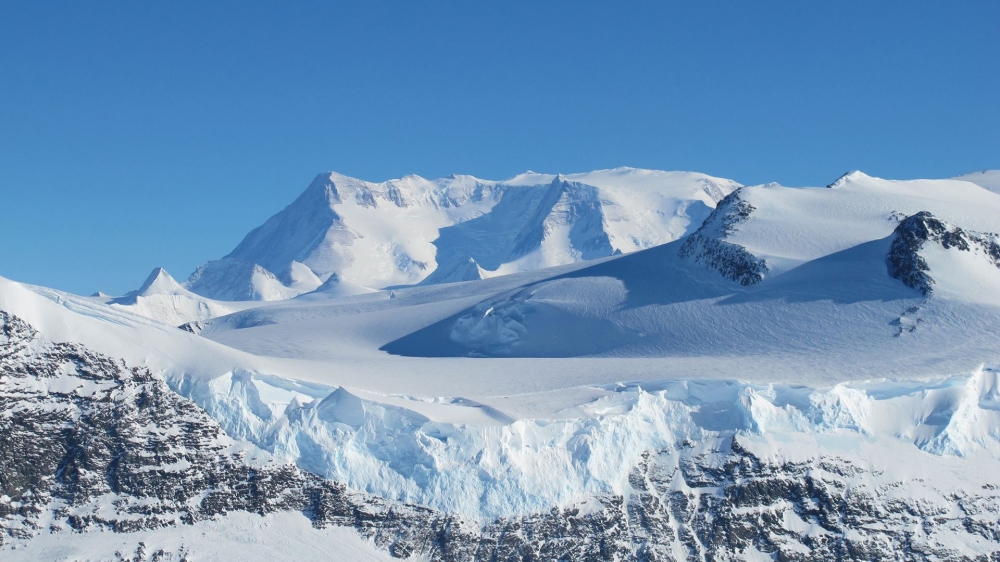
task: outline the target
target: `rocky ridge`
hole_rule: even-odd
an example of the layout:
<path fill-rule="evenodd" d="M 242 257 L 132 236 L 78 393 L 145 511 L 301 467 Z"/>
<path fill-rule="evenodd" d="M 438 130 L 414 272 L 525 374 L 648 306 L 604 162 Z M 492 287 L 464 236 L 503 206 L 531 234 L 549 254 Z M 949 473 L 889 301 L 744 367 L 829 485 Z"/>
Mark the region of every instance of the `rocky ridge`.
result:
<path fill-rule="evenodd" d="M 743 246 L 725 240 L 725 237 L 734 232 L 740 223 L 746 222 L 755 210 L 754 206 L 741 198 L 739 189 L 722 200 L 698 230 L 689 236 L 679 250 L 680 257 L 692 259 L 708 268 L 716 270 L 723 276 L 744 286 L 754 285 L 762 281 L 769 269 L 765 260 L 756 257 Z"/>
<path fill-rule="evenodd" d="M 295 201 L 254 230 L 226 257 L 204 264 L 183 285 L 194 293 L 217 300 L 281 300 L 312 291 L 334 274 L 349 283 L 370 288 L 463 281 L 480 273 L 463 265 L 470 259 L 492 276 L 544 268 L 644 249 L 680 238 L 705 218 L 715 203 L 738 186 L 736 182 L 689 172 L 670 172 L 623 168 L 562 176 L 527 173 L 500 182 L 459 175 L 430 180 L 413 175 L 376 184 L 332 172 L 319 175 Z"/>
<path fill-rule="evenodd" d="M 1000 238 L 995 234 L 969 231 L 947 224 L 928 212 L 924 211 L 902 219 L 894 231 L 887 262 L 890 275 L 912 288 L 919 290 L 925 295 L 931 295 L 935 283 L 926 260 L 919 253 L 927 243 L 937 244 L 946 249 L 953 249 L 958 251 L 978 253 L 1000 270 Z"/>

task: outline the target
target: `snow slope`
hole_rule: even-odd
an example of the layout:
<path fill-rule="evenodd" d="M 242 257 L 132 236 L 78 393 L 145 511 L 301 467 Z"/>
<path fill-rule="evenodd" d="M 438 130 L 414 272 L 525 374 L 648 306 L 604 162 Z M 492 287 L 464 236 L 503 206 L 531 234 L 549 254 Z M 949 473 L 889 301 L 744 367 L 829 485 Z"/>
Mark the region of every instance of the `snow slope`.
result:
<path fill-rule="evenodd" d="M 522 541 L 539 514 L 635 514 L 640 500 L 662 521 L 627 524 L 629 534 L 664 528 L 662 547 L 682 549 L 684 533 L 706 524 L 705 542 L 729 535 L 709 523 L 734 520 L 736 528 L 774 527 L 790 551 L 806 554 L 833 534 L 870 545 L 856 557 L 880 558 L 901 548 L 922 548 L 942 559 L 996 552 L 995 474 L 1000 465 L 1000 355 L 1000 195 L 964 180 L 888 181 L 852 172 L 826 188 L 746 187 L 723 197 L 714 212 L 704 200 L 704 221 L 682 226 L 687 236 L 645 250 L 478 280 L 456 268 L 455 282 L 367 292 L 334 271 L 322 283 L 306 257 L 290 260 L 286 282 L 312 291 L 293 299 L 202 321 L 202 337 L 135 314 L 123 305 L 0 280 L 0 308 L 39 329 L 45 342 L 75 342 L 151 371 L 214 418 L 232 439 L 364 493 L 453 513 L 476 529 L 517 527 Z M 610 227 L 592 230 L 588 204 L 612 199 L 599 183 L 635 177 L 635 171 L 607 171 L 587 177 L 516 177 L 490 214 L 512 193 L 555 201 L 543 218 L 507 241 L 485 237 L 507 248 L 529 239 L 536 265 L 581 240 L 614 241 Z M 131 299 L 190 296 L 163 272 L 156 272 Z M 369 193 L 379 206 L 411 201 L 412 193 L 387 184 Z M 87 390 L 68 372 L 33 391 L 64 394 Z M 284 520 L 265 534 L 288 528 L 312 546 L 323 534 Z M 507 232 L 483 218 L 483 226 L 463 227 L 487 214 L 437 231 Z M 80 557 L 104 548 L 99 536 L 89 536 L 76 547 Z M 587 527 L 587 540 L 626 524 Z M 800 492 L 793 486 L 819 477 L 823 485 Z M 48 553 L 53 542 L 38 542 L 25 552 Z M 437 193 L 412 177 L 407 186 Z M 487 270 L 478 257 L 465 272 Z M 475 194 L 475 181 L 453 178 Z M 511 191 L 538 181 L 543 189 Z M 696 504 L 702 520 L 683 510 Z M 841 504 L 822 499 L 843 492 Z"/>
<path fill-rule="evenodd" d="M 320 174 L 294 202 L 253 231 L 225 258 L 203 265 L 184 285 L 194 292 L 218 300 L 276 300 L 311 291 L 336 273 L 342 281 L 373 289 L 405 284 L 452 282 L 554 266 L 646 248 L 678 238 L 707 215 L 716 202 L 740 184 L 696 173 L 655 171 L 623 168 L 564 176 L 526 173 L 506 181 L 481 180 L 468 175 L 431 180 L 413 176 L 374 184 L 335 173 Z"/>
<path fill-rule="evenodd" d="M 973 184 L 950 180 L 897 182 L 876 179 L 855 172 L 827 188 L 787 188 L 774 185 L 743 188 L 727 197 L 697 231 L 687 239 L 613 260 L 498 295 L 384 347 L 388 352 L 419 356 L 484 354 L 490 356 L 561 357 L 601 355 L 634 357 L 769 358 L 781 365 L 799 364 L 846 378 L 852 372 L 894 372 L 936 363 L 967 370 L 977 362 L 997 360 L 1000 266 L 995 233 L 1000 215 L 1000 197 Z M 941 291 L 930 299 L 890 275 L 887 262 L 899 220 L 922 212 L 965 229 L 960 237 L 953 228 L 950 235 L 972 249 L 932 241 L 918 249 Z"/>
<path fill-rule="evenodd" d="M 174 327 L 200 322 L 260 305 L 251 301 L 218 301 L 201 296 L 186 289 L 181 285 L 162 268 L 155 268 L 150 274 L 140 288 L 121 297 L 111 297 L 100 295 L 93 297 L 96 301 L 149 318 Z"/>
<path fill-rule="evenodd" d="M 278 562 L 315 562 L 331 560 L 331 553 L 336 553 L 336 560 L 344 562 L 383 562 L 395 559 L 358 536 L 351 530 L 340 527 L 314 529 L 306 517 L 297 513 L 280 513 L 263 516 L 238 511 L 215 520 L 200 521 L 187 528 L 172 527 L 133 533 L 117 533 L 110 531 L 56 534 L 21 545 L 0 547 L 3 559 L 9 562 L 51 560 L 116 560 L 128 555 L 129 559 L 145 560 L 158 552 L 157 562 L 180 562 L 184 560 L 196 560 L 208 562 L 240 560 L 264 560 Z"/>
<path fill-rule="evenodd" d="M 162 268 L 155 268 L 140 288 L 122 297 L 105 299 L 110 306 L 128 309 L 133 312 L 172 326 L 179 326 L 186 323 L 225 315 L 240 309 L 236 306 L 229 307 L 221 303 L 200 296 L 185 289 L 178 283 Z"/>
<path fill-rule="evenodd" d="M 738 434 L 763 457 L 774 463 L 831 456 L 852 462 L 878 483 L 914 482 L 934 476 L 934 495 L 966 485 L 981 486 L 1000 460 L 1000 381 L 996 365 L 920 380 L 859 380 L 826 386 L 795 383 L 753 383 L 734 380 L 747 372 L 735 371 L 729 380 L 666 378 L 653 369 L 640 381 L 584 384 L 586 363 L 548 363 L 547 369 L 577 371 L 566 386 L 549 379 L 551 393 L 488 395 L 499 371 L 475 371 L 474 362 L 502 362 L 498 367 L 524 391 L 527 377 L 512 360 L 479 359 L 435 365 L 438 383 L 473 378 L 483 400 L 457 394 L 401 394 L 369 390 L 349 361 L 312 365 L 299 361 L 280 361 L 246 355 L 202 338 L 68 295 L 0 280 L 0 308 L 30 320 L 48 341 L 84 341 L 133 364 L 147 365 L 181 395 L 190 398 L 216 420 L 231 438 L 256 445 L 278 460 L 294 461 L 302 469 L 347 484 L 351 489 L 389 499 L 425 505 L 475 522 L 545 512 L 552 506 L 584 505 L 593 498 L 628 493 L 632 472 L 647 451 L 665 451 L 686 442 L 710 452 Z M 420 358 L 404 358 L 394 365 L 402 377 L 421 377 Z M 542 416 L 515 416 L 507 406 L 531 399 Z M 468 290 L 479 283 L 497 284 L 509 278 L 458 284 Z M 572 309 L 588 299 L 572 298 L 559 301 Z M 602 280 L 591 286 L 600 294 L 609 290 Z M 418 385 L 433 389 L 433 380 L 416 380 Z M 913 474 L 912 466 L 920 466 L 926 474 Z"/>
<path fill-rule="evenodd" d="M 252 360 L 252 356 L 135 313 L 122 306 L 108 305 L 88 297 L 81 297 L 48 288 L 21 284 L 0 277 L 0 310 L 16 315 L 28 322 L 42 333 L 45 342 L 75 342 L 109 356 L 122 359 L 133 365 L 145 365 L 162 373 L 212 373 L 221 374 L 245 365 Z"/>
<path fill-rule="evenodd" d="M 295 297 L 300 291 L 283 283 L 273 273 L 257 264 L 228 256 L 219 260 L 214 260 L 200 267 L 185 281 L 184 286 L 197 294 L 217 300 L 234 301 L 250 300 L 257 301 L 272 301 Z M 308 289 L 320 286 L 317 278 L 313 283 L 307 274 L 304 279 L 292 277 L 292 272 L 303 271 L 293 262 L 288 265 L 288 282 L 293 286 L 300 286 L 304 283 Z M 315 277 L 309 269 L 309 274 Z"/>
<path fill-rule="evenodd" d="M 979 172 L 975 172 L 958 176 L 952 179 L 971 182 L 995 193 L 1000 193 L 1000 170 L 987 170 Z"/>
<path fill-rule="evenodd" d="M 237 420 L 242 436 L 314 470 L 376 494 L 426 504 L 472 517 L 526 512 L 605 491 L 626 490 L 627 467 L 641 450 L 732 431 L 795 440 L 792 435 L 835 434 L 837 443 L 902 443 L 921 454 L 970 457 L 985 453 L 987 467 L 996 459 L 995 369 L 1000 360 L 1000 306 L 996 290 L 1000 272 L 983 245 L 964 250 L 932 236 L 905 248 L 925 261 L 936 288 L 929 296 L 890 275 L 890 255 L 905 226 L 925 211 L 945 222 L 951 241 L 960 228 L 986 241 L 1000 214 L 1000 197 L 965 181 L 893 182 L 853 173 L 826 188 L 747 187 L 729 197 L 698 231 L 703 238 L 740 249 L 745 255 L 720 253 L 721 260 L 704 259 L 709 242 L 682 253 L 691 238 L 600 262 L 442 286 L 410 288 L 340 300 L 290 303 L 230 315 L 208 323 L 204 336 L 261 355 L 310 358 L 330 372 L 317 378 L 343 387 L 319 402 L 286 399 L 268 420 L 230 409 L 236 401 L 220 390 L 188 393 L 222 419 Z M 747 256 L 766 265 L 761 277 L 746 285 L 725 273 Z M 820 454 L 832 445 L 823 439 L 805 448 Z M 338 378 L 337 371 L 351 371 L 353 378 Z M 553 488 L 545 482 L 566 482 L 565 488 Z M 378 347 L 404 357 L 385 356 Z"/>

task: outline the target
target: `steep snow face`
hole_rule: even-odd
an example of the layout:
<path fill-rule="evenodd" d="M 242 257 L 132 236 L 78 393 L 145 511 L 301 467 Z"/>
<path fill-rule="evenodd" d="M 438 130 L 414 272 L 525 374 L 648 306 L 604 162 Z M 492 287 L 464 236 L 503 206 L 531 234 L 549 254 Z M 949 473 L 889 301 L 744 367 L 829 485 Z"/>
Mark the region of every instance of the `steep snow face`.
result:
<path fill-rule="evenodd" d="M 895 230 L 888 260 L 890 274 L 907 285 L 928 295 L 934 292 L 941 292 L 954 298 L 972 299 L 995 303 L 1000 292 L 1000 238 L 997 234 L 968 231 L 947 224 L 935 218 L 931 213 L 922 212 L 902 220 Z"/>
<path fill-rule="evenodd" d="M 284 300 L 296 296 L 300 292 L 284 284 L 270 271 L 257 264 L 231 257 L 227 257 L 220 260 L 212 261 L 198 268 L 184 284 L 186 288 L 195 293 L 212 299 L 226 301 L 269 301 Z M 289 279 L 294 286 L 298 281 L 292 274 L 294 264 L 289 263 Z"/>
<path fill-rule="evenodd" d="M 256 443 L 281 459 L 294 460 L 300 467 L 381 497 L 422 504 L 479 521 L 549 510 L 605 494 L 628 494 L 630 473 L 646 452 L 670 450 L 682 443 L 701 448 L 737 437 L 757 442 L 764 456 L 791 454 L 789 461 L 834 456 L 873 471 L 868 477 L 887 482 L 911 474 L 900 458 L 921 459 L 921 466 L 936 466 L 942 488 L 953 475 L 942 468 L 953 463 L 940 457 L 969 458 L 964 466 L 996 467 L 1000 454 L 1000 410 L 997 406 L 998 372 L 990 367 L 956 378 L 918 382 L 894 381 L 856 382 L 819 390 L 799 385 L 754 385 L 732 381 L 674 381 L 616 385 L 592 389 L 597 397 L 546 420 L 512 420 L 466 399 L 437 400 L 435 405 L 415 399 L 370 396 L 364 398 L 341 387 L 315 400 L 296 393 L 291 385 L 264 377 L 236 373 L 208 383 L 188 378 L 170 383 L 208 411 L 233 436 Z M 447 422 L 447 410 L 484 408 L 477 424 Z"/>
<path fill-rule="evenodd" d="M 81 341 L 149 369 L 210 414 L 231 438 L 255 444 L 280 459 L 368 493 L 434 507 L 480 522 L 496 517 L 549 512 L 554 505 L 594 509 L 593 498 L 636 494 L 635 470 L 649 454 L 665 454 L 664 471 L 690 476 L 675 482 L 685 490 L 699 479 L 685 471 L 695 462 L 710 473 L 727 459 L 729 443 L 740 443 L 765 463 L 844 463 L 855 468 L 841 474 L 840 486 L 864 485 L 878 491 L 903 486 L 944 502 L 952 491 L 989 484 L 1000 457 L 997 371 L 993 363 L 962 375 L 918 380 L 878 380 L 827 385 L 740 382 L 733 380 L 662 380 L 654 364 L 642 381 L 557 388 L 532 400 L 553 404 L 544 416 L 514 416 L 504 409 L 519 396 L 405 395 L 293 379 L 307 374 L 308 363 L 269 362 L 90 301 L 41 288 L 29 289 L 0 279 L 0 306 L 30 320 L 49 341 Z M 827 339 L 824 344 L 786 336 L 805 327 L 790 303 L 771 298 L 768 307 L 754 309 L 749 327 L 770 333 L 769 314 L 789 321 L 788 334 L 779 334 L 783 347 L 804 349 L 818 371 L 837 360 L 852 368 L 859 351 L 836 332 L 858 330 L 892 361 L 939 338 L 975 361 L 984 341 L 970 340 L 971 331 L 938 325 L 940 316 L 960 317 L 976 328 L 989 330 L 989 316 L 968 308 L 923 312 L 927 326 L 895 338 L 873 338 L 865 308 L 845 306 L 843 316 L 831 321 L 810 308 L 805 311 Z M 591 273 L 563 277 L 504 292 L 504 300 L 524 304 L 530 334 L 531 307 L 547 318 L 604 318 L 641 292 L 634 278 Z M 731 316 L 705 317 L 700 323 L 671 320 L 679 339 L 690 329 L 689 344 L 733 321 Z M 44 392 L 67 393 L 89 391 L 72 372 L 55 372 Z M 464 380 L 478 375 L 470 363 L 434 364 L 435 376 Z M 409 291 L 443 294 L 503 282 L 502 278 L 445 287 L 423 287 Z M 887 285 L 907 294 L 919 294 L 884 274 L 888 241 L 875 251 Z M 547 363 L 548 371 L 573 370 L 578 382 L 589 363 Z M 414 379 L 419 359 L 384 365 Z M 641 253 L 602 263 L 608 273 L 627 261 L 648 264 Z M 358 385 L 369 384 L 348 362 L 335 367 Z M 710 285 L 714 272 L 697 269 L 692 286 Z M 631 271 L 661 287 L 664 279 L 638 267 Z M 512 313 L 492 306 L 478 315 L 512 318 Z M 676 242 L 647 255 L 676 257 Z M 498 325 L 487 322 L 481 330 L 471 325 L 469 333 L 478 337 Z M 506 363 L 507 378 L 519 378 L 518 364 Z M 746 324 L 723 335 L 724 339 L 750 332 Z M 715 302 L 711 305 L 718 314 L 737 303 Z M 832 281 L 833 286 L 857 274 L 855 269 Z M 400 315 L 391 311 L 381 322 L 396 323 Z M 906 339 L 917 342 L 909 347 L 891 345 Z M 546 337 L 566 325 L 550 325 Z M 721 286 L 741 286 L 726 280 L 715 280 Z M 935 483 L 926 491 L 920 481 Z M 932 337 L 916 341 L 927 330 Z M 495 388 L 496 379 L 481 382 Z M 594 333 L 607 334 L 606 324 Z"/>
<path fill-rule="evenodd" d="M 319 175 L 301 196 L 285 209 L 251 232 L 227 258 L 258 265 L 274 273 L 282 283 L 292 285 L 295 274 L 292 264 L 303 264 L 321 283 L 336 273 L 341 281 L 367 287 L 377 287 L 417 282 L 433 270 L 435 251 L 432 243 L 440 228 L 489 211 L 503 191 L 493 182 L 485 182 L 469 176 L 455 176 L 434 181 L 412 176 L 380 183 L 367 182 L 333 173 Z M 190 283 L 192 290 L 199 291 L 199 285 Z"/>
<path fill-rule="evenodd" d="M 245 307 L 239 303 L 225 303 L 206 298 L 187 290 L 162 268 L 155 268 L 140 288 L 119 298 L 98 297 L 98 301 L 106 301 L 110 306 L 126 310 L 171 326 L 178 326 L 192 322 L 202 321 L 229 314 Z"/>
<path fill-rule="evenodd" d="M 162 268 L 155 268 L 150 274 L 140 288 L 135 292 L 135 296 L 147 297 L 153 295 L 163 295 L 168 294 L 189 296 L 191 293 L 183 288 L 179 283 Z"/>
<path fill-rule="evenodd" d="M 555 266 L 612 255 L 615 250 L 605 229 L 603 204 L 598 188 L 556 177 L 548 186 L 509 187 L 501 200 L 489 214 L 443 229 L 435 242 L 440 267 L 472 260 L 487 271 L 503 274 Z M 441 277 L 430 276 L 427 284 Z"/>
<path fill-rule="evenodd" d="M 639 250 L 676 239 L 701 222 L 719 200 L 740 184 L 696 173 L 652 171 L 624 168 L 565 176 L 551 176 L 529 173 L 504 181 L 489 181 L 461 175 L 430 181 L 413 175 L 376 184 L 332 173 L 321 174 L 294 203 L 251 232 L 228 257 L 202 266 L 185 284 L 191 291 L 220 300 L 246 299 L 271 300 L 310 291 L 335 273 L 344 282 L 376 288 L 398 285 L 462 281 L 541 268 Z M 281 283 L 269 282 L 269 273 Z"/>
<path fill-rule="evenodd" d="M 774 184 L 742 188 L 736 197 L 741 208 L 713 218 L 723 226 L 703 225 L 711 232 L 698 232 L 702 238 L 715 240 L 704 251 L 687 253 L 705 263 L 714 263 L 710 253 L 722 242 L 731 251 L 734 245 L 739 247 L 743 261 L 755 260 L 767 269 L 750 275 L 757 279 L 778 276 L 803 264 L 871 241 L 889 237 L 902 218 L 924 211 L 930 212 L 941 219 L 967 229 L 988 232 L 997 230 L 997 214 L 1000 210 L 1000 196 L 968 181 L 944 180 L 893 181 L 876 178 L 857 172 L 850 172 L 826 188 L 789 188 Z"/>
<path fill-rule="evenodd" d="M 623 253 L 629 253 L 675 240 L 697 228 L 720 200 L 741 186 L 738 182 L 691 172 L 671 172 L 623 167 L 613 169 L 556 176 L 531 172 L 519 175 L 505 182 L 511 185 L 525 186 L 549 182 L 559 179 L 598 188 L 604 229 L 613 248 Z"/>
<path fill-rule="evenodd" d="M 726 278 L 746 286 L 753 285 L 763 280 L 768 268 L 765 260 L 758 258 L 746 250 L 743 246 L 727 241 L 726 238 L 734 233 L 739 224 L 747 221 L 756 208 L 744 200 L 738 190 L 723 199 L 704 223 L 688 237 L 678 252 L 681 257 L 690 258 L 705 266 L 716 270 Z"/>
<path fill-rule="evenodd" d="M 986 170 L 984 171 L 971 173 L 958 176 L 952 179 L 974 183 L 992 192 L 1000 194 L 1000 170 Z"/>
<path fill-rule="evenodd" d="M 862 383 L 815 390 L 799 385 L 751 385 L 730 381 L 645 383 L 592 388 L 595 397 L 555 419 L 514 421 L 483 405 L 457 398 L 426 402 L 404 397 L 363 398 L 343 388 L 323 390 L 236 369 L 214 379 L 195 374 L 172 379 L 206 406 L 204 411 L 174 393 L 154 373 L 71 342 L 52 343 L 20 317 L 0 312 L 0 550 L 5 560 L 74 559 L 188 560 L 197 559 L 297 560 L 372 559 L 372 547 L 386 548 L 393 557 L 441 562 L 534 559 L 550 560 L 757 559 L 882 560 L 911 550 L 939 560 L 984 559 L 997 551 L 998 379 L 990 368 L 939 381 Z M 206 410 L 219 418 L 230 435 L 264 436 L 279 458 L 225 435 Z M 322 474 L 343 469 L 354 477 L 355 490 L 277 460 L 292 460 Z M 358 492 L 362 487 L 390 496 L 427 497 L 447 512 Z M 482 411 L 479 420 L 459 424 L 448 419 L 447 409 Z M 353 528 L 365 543 L 328 531 L 330 527 Z M 296 390 L 319 391 L 312 401 Z"/>
<path fill-rule="evenodd" d="M 852 172 L 827 188 L 745 187 L 727 196 L 699 229 L 684 240 L 617 258 L 485 299 L 477 305 L 382 347 L 391 353 L 420 356 L 479 355 L 517 357 L 609 356 L 695 358 L 710 364 L 719 357 L 765 357 L 783 367 L 827 361 L 826 371 L 847 377 L 851 371 L 896 372 L 899 364 L 949 357 L 974 363 L 998 360 L 1000 307 L 997 235 L 988 233 L 999 226 L 1000 196 L 965 181 L 891 182 Z M 578 295 L 585 306 L 552 305 L 542 294 Z M 913 277 L 918 273 L 936 281 L 933 299 L 921 298 L 931 282 Z M 902 233 L 923 232 L 908 242 L 900 238 Z M 607 289 L 616 283 L 623 287 L 626 295 Z"/>
<path fill-rule="evenodd" d="M 439 265 L 430 275 L 420 282 L 420 285 L 430 285 L 478 280 L 484 279 L 488 277 L 488 272 L 478 265 L 475 259 L 471 257 L 465 258 L 456 256 Z"/>

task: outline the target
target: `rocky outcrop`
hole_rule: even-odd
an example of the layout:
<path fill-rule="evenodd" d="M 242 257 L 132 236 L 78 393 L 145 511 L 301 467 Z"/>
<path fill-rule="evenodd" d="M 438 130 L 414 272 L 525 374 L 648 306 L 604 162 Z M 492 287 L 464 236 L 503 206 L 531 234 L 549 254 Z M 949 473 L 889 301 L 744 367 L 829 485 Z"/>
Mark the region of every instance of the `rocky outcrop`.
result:
<path fill-rule="evenodd" d="M 737 190 L 725 197 L 697 231 L 689 235 L 679 251 L 680 257 L 692 259 L 701 264 L 717 271 L 725 277 L 744 286 L 754 285 L 763 280 L 768 268 L 765 260 L 756 257 L 743 246 L 724 240 L 727 236 L 733 233 L 738 225 L 748 220 L 755 209 L 752 205 L 741 198 L 741 191 Z"/>
<path fill-rule="evenodd" d="M 979 253 L 1000 270 L 1000 246 L 997 235 L 967 231 L 944 222 L 925 211 L 904 218 L 895 229 L 887 260 L 888 271 L 892 277 L 898 279 L 908 286 L 920 291 L 925 295 L 931 294 L 935 283 L 926 260 L 920 254 L 921 249 L 928 243 L 937 244 L 947 250 Z"/>
<path fill-rule="evenodd" d="M 630 472 L 628 494 L 605 494 L 585 502 L 531 515 L 475 523 L 438 511 L 358 493 L 292 466 L 268 461 L 265 454 L 232 441 L 204 411 L 173 392 L 155 374 L 69 343 L 44 344 L 33 326 L 0 311 L 0 542 L 18 542 L 53 533 L 101 530 L 135 534 L 135 560 L 196 559 L 196 551 L 166 552 L 144 542 L 143 530 L 185 525 L 237 511 L 261 514 L 292 510 L 305 514 L 316 527 L 347 526 L 398 558 L 417 556 L 433 561 L 558 560 L 736 560 L 759 554 L 778 560 L 1000 560 L 1000 487 L 938 489 L 933 481 L 886 482 L 873 477 L 872 469 L 833 455 L 796 462 L 760 459 L 738 434 L 646 452 Z"/>

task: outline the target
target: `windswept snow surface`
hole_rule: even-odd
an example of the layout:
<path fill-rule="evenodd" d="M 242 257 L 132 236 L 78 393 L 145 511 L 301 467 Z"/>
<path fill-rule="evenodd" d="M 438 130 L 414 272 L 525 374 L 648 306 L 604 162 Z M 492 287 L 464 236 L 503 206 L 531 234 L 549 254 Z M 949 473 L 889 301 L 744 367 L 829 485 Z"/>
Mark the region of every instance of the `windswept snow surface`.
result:
<path fill-rule="evenodd" d="M 272 273 L 258 264 L 228 256 L 219 260 L 212 261 L 198 268 L 184 283 L 185 287 L 198 294 L 212 299 L 230 301 L 272 301 L 288 299 L 300 294 L 303 283 L 313 287 L 317 286 L 315 274 L 305 275 L 305 279 L 295 274 L 304 272 L 295 266 L 297 262 L 289 262 L 286 282 L 291 286 L 287 286 Z"/>
<path fill-rule="evenodd" d="M 533 509 L 624 484 L 613 468 L 640 449 L 662 447 L 664 441 L 706 438 L 704 431 L 850 433 L 853 439 L 905 442 L 925 455 L 996 455 L 995 370 L 1000 358 L 1000 303 L 995 295 L 1000 271 L 983 250 L 967 251 L 932 241 L 913 249 L 928 266 L 939 290 L 928 297 L 889 275 L 889 253 L 902 219 L 926 211 L 972 233 L 997 231 L 1000 197 L 971 183 L 947 180 L 895 182 L 852 172 L 826 188 L 747 187 L 732 195 L 700 233 L 739 248 L 768 266 L 761 279 L 746 286 L 695 255 L 681 255 L 686 239 L 600 262 L 442 286 L 410 288 L 337 300 L 287 303 L 209 321 L 204 336 L 259 355 L 307 358 L 329 367 L 331 375 L 314 379 L 346 387 L 327 403 L 294 401 L 274 419 L 243 430 L 254 442 L 269 443 L 304 465 L 371 491 L 466 513 L 498 514 Z M 557 490 L 534 480 L 538 466 L 568 485 Z M 378 438 L 391 427 L 396 436 L 390 449 Z M 441 498 L 440 489 L 472 491 Z M 586 435 L 587 455 L 573 448 Z M 351 371 L 354 380 L 339 378 L 336 371 Z M 407 462 L 390 468 L 398 454 Z"/>
<path fill-rule="evenodd" d="M 773 185 L 743 188 L 727 197 L 699 229 L 687 239 L 618 258 L 493 296 L 470 308 L 382 347 L 392 353 L 417 356 L 568 357 L 591 356 L 699 358 L 707 368 L 726 357 L 747 361 L 767 358 L 778 370 L 766 369 L 771 377 L 825 376 L 829 382 L 857 376 L 928 374 L 935 369 L 967 370 L 978 362 L 1000 360 L 996 352 L 1000 273 L 995 232 L 1000 214 L 1000 196 L 967 182 L 945 180 L 898 182 L 875 179 L 855 171 L 827 188 L 789 188 Z M 902 219 L 925 211 L 983 241 L 965 249 L 946 242 L 921 245 L 921 261 L 942 289 L 937 298 L 928 299 L 889 274 L 888 261 L 895 230 Z"/>
<path fill-rule="evenodd" d="M 35 562 L 45 560 L 71 561 L 82 560 L 143 560 L 150 559 L 165 562 L 180 562 L 187 560 L 214 562 L 265 560 L 271 562 L 314 562 L 334 560 L 341 562 L 385 562 L 396 559 L 358 536 L 353 530 L 340 527 L 314 529 L 306 517 L 298 513 L 281 513 L 264 515 L 236 512 L 214 520 L 197 522 L 189 527 L 171 527 L 134 533 L 96 532 L 54 534 L 15 548 L 0 548 L 4 560 L 10 562 Z M 136 542 L 142 542 L 142 547 L 137 549 Z"/>
<path fill-rule="evenodd" d="M 983 243 L 962 249 L 958 235 L 929 236 L 896 247 L 936 283 L 928 295 L 890 275 L 890 254 L 905 219 L 926 211 L 954 232 L 975 233 L 976 240 L 994 240 L 1000 214 L 1000 195 L 962 180 L 887 181 L 852 172 L 827 188 L 745 187 L 727 197 L 714 216 L 706 200 L 702 223 L 677 227 L 704 239 L 682 252 L 690 237 L 629 254 L 479 280 L 343 295 L 316 291 L 294 299 L 205 321 L 200 337 L 85 298 L 0 280 L 0 308 L 25 318 L 52 341 L 79 341 L 103 353 L 149 366 L 218 420 L 228 434 L 308 470 L 383 497 L 422 504 L 478 521 L 584 502 L 601 493 L 629 494 L 628 474 L 644 452 L 716 447 L 737 435 L 769 462 L 837 457 L 864 467 L 875 485 L 913 481 L 932 504 L 952 490 L 989 486 L 1000 465 L 1000 272 Z M 575 183 L 601 189 L 602 175 L 513 178 L 510 186 L 548 184 L 562 198 Z M 761 277 L 745 284 L 727 273 L 748 258 L 764 263 Z M 410 200 L 399 185 L 384 184 L 370 195 L 376 201 Z M 474 179 L 453 179 L 475 194 Z M 280 256 L 310 266 L 308 257 Z"/>
<path fill-rule="evenodd" d="M 971 182 L 995 193 L 1000 193 L 1000 170 L 984 170 L 986 171 L 975 172 L 958 176 L 952 179 Z"/>
<path fill-rule="evenodd" d="M 143 316 L 174 327 L 203 321 L 261 305 L 253 301 L 219 301 L 207 298 L 187 290 L 162 268 L 155 268 L 140 288 L 121 297 L 111 297 L 101 294 L 91 297 L 99 302 Z M 363 290 L 349 293 L 354 294 Z"/>
<path fill-rule="evenodd" d="M 525 173 L 503 182 L 456 175 L 431 181 L 414 175 L 375 184 L 332 172 L 319 175 L 299 198 L 252 232 L 225 258 L 204 264 L 186 283 L 187 289 L 217 300 L 280 300 L 315 289 L 333 275 L 347 283 L 370 288 L 463 281 L 577 262 L 646 248 L 677 239 L 704 218 L 720 199 L 740 185 L 735 182 L 696 173 L 623 168 L 564 176 Z"/>

